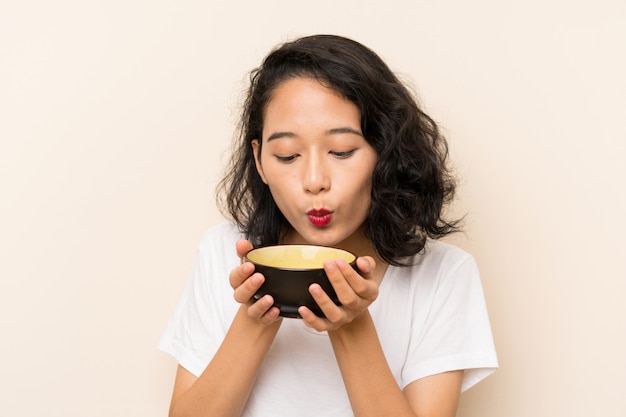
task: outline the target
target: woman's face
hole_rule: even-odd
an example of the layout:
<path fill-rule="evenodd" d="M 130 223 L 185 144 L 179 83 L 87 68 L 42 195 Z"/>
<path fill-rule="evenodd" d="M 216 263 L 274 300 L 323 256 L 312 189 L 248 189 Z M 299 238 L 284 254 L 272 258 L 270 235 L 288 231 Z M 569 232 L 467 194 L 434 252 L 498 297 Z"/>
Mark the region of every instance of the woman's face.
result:
<path fill-rule="evenodd" d="M 258 172 L 268 186 L 277 205 L 293 228 L 286 236 L 286 243 L 304 243 L 352 248 L 362 245 L 364 238 L 362 226 L 368 214 L 371 200 L 372 175 L 377 159 L 377 154 L 362 135 L 360 124 L 361 116 L 356 106 L 316 80 L 308 78 L 296 78 L 285 82 L 277 87 L 266 107 L 260 156 L 258 140 L 252 142 Z"/>

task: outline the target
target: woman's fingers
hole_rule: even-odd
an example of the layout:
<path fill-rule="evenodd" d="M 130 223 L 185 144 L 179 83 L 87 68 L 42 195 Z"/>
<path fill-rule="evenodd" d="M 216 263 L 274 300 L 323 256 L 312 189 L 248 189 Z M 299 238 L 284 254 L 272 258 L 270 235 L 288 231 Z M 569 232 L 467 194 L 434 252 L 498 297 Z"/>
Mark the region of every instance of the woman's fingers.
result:
<path fill-rule="evenodd" d="M 343 266 L 342 271 L 347 281 L 355 292 L 362 298 L 374 301 L 373 300 L 378 296 L 378 285 L 372 278 L 372 273 L 375 268 L 375 262 L 372 257 L 366 256 L 368 257 L 362 257 L 357 259 L 357 267 L 360 272 L 350 271 Z"/>
<path fill-rule="evenodd" d="M 302 318 L 303 321 L 307 326 L 316 330 L 319 332 L 327 330 L 331 327 L 330 321 L 317 316 L 308 307 L 302 306 L 298 308 L 298 312 Z"/>
<path fill-rule="evenodd" d="M 255 273 L 246 279 L 239 285 L 234 288 L 234 297 L 237 302 L 242 303 L 249 303 L 255 294 L 264 282 L 264 278 L 262 274 L 258 273 Z"/>
<path fill-rule="evenodd" d="M 230 285 L 234 289 L 238 288 L 241 285 L 251 276 L 254 271 L 254 265 L 249 262 L 244 262 L 243 258 L 253 247 L 249 241 L 245 240 L 240 240 L 236 242 L 236 249 L 237 255 L 241 260 L 242 264 L 238 267 L 232 270 L 229 276 Z"/>
<path fill-rule="evenodd" d="M 343 321 L 347 319 L 345 308 L 337 306 L 333 300 L 326 294 L 319 284 L 312 284 L 309 288 L 310 293 L 326 317 L 328 321 L 335 323 Z"/>
<path fill-rule="evenodd" d="M 238 266 L 232 270 L 229 276 L 229 282 L 232 288 L 235 289 L 242 285 L 254 272 L 255 269 L 252 263 L 247 262 Z"/>
<path fill-rule="evenodd" d="M 270 324 L 279 319 L 280 310 L 274 306 L 274 300 L 270 295 L 266 295 L 257 300 L 253 298 L 265 280 L 261 273 L 255 273 L 255 268 L 253 264 L 244 260 L 244 258 L 249 251 L 253 249 L 253 245 L 248 240 L 240 240 L 236 242 L 236 249 L 237 255 L 241 260 L 241 264 L 233 269 L 229 276 L 229 282 L 234 291 L 233 296 L 236 301 L 246 306 L 248 316 L 257 320 L 265 324 Z"/>
<path fill-rule="evenodd" d="M 265 295 L 256 301 L 248 307 L 248 315 L 252 317 L 261 319 L 267 322 L 272 322 L 277 318 L 280 311 L 277 307 L 273 307 L 274 302 L 273 298 L 269 295 Z"/>
<path fill-rule="evenodd" d="M 234 297 L 236 301 L 240 303 L 251 304 L 251 300 L 253 296 L 264 282 L 264 277 L 260 274 L 254 274 L 255 268 L 253 264 L 249 262 L 244 262 L 244 257 L 253 247 L 249 241 L 245 240 L 240 240 L 236 242 L 236 250 L 238 257 L 242 260 L 242 264 L 232 270 L 229 276 L 229 281 L 231 286 L 234 290 Z"/>
<path fill-rule="evenodd" d="M 375 270 L 376 264 L 375 260 L 370 256 L 365 256 L 357 258 L 356 263 L 358 269 L 363 277 L 367 279 L 371 278 L 370 274 Z"/>
<path fill-rule="evenodd" d="M 236 250 L 237 254 L 240 259 L 243 259 L 248 252 L 253 249 L 253 246 L 249 241 L 245 240 L 240 240 L 236 242 Z"/>
<path fill-rule="evenodd" d="M 337 306 L 332 299 L 328 296 L 318 284 L 312 284 L 309 288 L 309 292 L 324 314 L 325 318 L 318 317 L 309 309 L 305 307 L 300 307 L 299 312 L 306 325 L 319 331 L 335 329 L 353 320 L 365 311 L 378 296 L 378 283 L 373 280 L 372 274 L 376 265 L 374 259 L 370 257 L 357 258 L 358 272 L 343 260 L 325 261 L 324 268 L 341 304 Z"/>
<path fill-rule="evenodd" d="M 346 323 L 350 322 L 368 308 L 378 295 L 378 284 L 371 279 L 371 275 L 375 267 L 375 261 L 370 257 L 359 257 L 357 261 L 358 272 L 350 265 L 342 259 L 324 262 L 324 268 L 341 304 L 337 306 L 318 284 L 311 285 L 309 290 L 313 298 L 324 313 L 325 318 L 317 317 L 309 308 L 301 307 L 299 311 L 305 323 L 309 326 L 319 331 L 337 328 Z M 241 240 L 236 243 L 236 251 L 243 263 L 232 270 L 229 278 L 230 284 L 234 290 L 234 297 L 236 301 L 248 306 L 248 315 L 267 323 L 272 322 L 279 318 L 279 309 L 273 305 L 275 301 L 268 294 L 255 301 L 254 296 L 265 281 L 262 274 L 254 272 L 255 268 L 252 263 L 244 261 L 244 257 L 254 247 L 248 240 Z"/>
<path fill-rule="evenodd" d="M 378 285 L 369 277 L 375 266 L 374 260 L 368 256 L 357 260 L 357 265 L 359 268 L 359 272 L 355 271 L 348 263 L 343 260 L 328 261 L 324 263 L 325 270 L 330 281 L 342 305 L 352 308 L 357 308 L 363 299 L 368 300 L 368 304 L 375 300 L 378 295 Z"/>

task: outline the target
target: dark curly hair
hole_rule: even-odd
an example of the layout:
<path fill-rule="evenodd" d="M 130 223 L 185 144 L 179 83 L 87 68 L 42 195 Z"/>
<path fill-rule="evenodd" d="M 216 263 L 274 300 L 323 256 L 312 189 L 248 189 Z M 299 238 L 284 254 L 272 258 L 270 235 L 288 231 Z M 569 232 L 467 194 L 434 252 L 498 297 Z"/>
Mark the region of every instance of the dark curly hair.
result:
<path fill-rule="evenodd" d="M 252 71 L 239 128 L 239 133 L 227 172 L 218 187 L 218 203 L 223 213 L 230 216 L 253 243 L 260 246 L 278 244 L 287 222 L 274 201 L 267 186 L 262 181 L 256 169 L 251 141 L 262 137 L 265 108 L 277 86 L 288 80 L 299 77 L 315 78 L 357 106 L 361 114 L 361 127 L 365 138 L 378 154 L 378 161 L 373 173 L 371 203 L 369 214 L 364 226 L 366 235 L 373 243 L 380 257 L 389 264 L 402 265 L 402 258 L 419 253 L 424 247 L 427 238 L 440 238 L 458 230 L 459 220 L 444 220 L 443 209 L 454 195 L 455 181 L 447 167 L 448 147 L 435 122 L 419 108 L 413 95 L 376 53 L 359 43 L 343 37 L 332 35 L 315 35 L 282 44 L 270 53 L 259 68 Z"/>

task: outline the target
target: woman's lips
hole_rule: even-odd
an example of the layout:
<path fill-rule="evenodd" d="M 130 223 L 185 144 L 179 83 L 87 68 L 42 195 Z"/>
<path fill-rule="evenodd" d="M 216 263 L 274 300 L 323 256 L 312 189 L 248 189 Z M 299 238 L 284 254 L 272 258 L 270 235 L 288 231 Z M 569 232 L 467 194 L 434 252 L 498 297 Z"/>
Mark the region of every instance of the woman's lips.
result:
<path fill-rule="evenodd" d="M 332 218 L 332 212 L 325 209 L 312 209 L 306 213 L 310 222 L 317 227 L 323 227 L 329 224 Z"/>

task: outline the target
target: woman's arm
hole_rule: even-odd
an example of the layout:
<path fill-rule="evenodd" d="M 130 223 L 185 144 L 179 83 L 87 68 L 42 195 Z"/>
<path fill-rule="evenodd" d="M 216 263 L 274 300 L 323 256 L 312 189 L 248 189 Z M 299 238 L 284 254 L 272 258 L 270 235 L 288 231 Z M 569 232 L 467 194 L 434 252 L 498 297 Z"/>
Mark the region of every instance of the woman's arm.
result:
<path fill-rule="evenodd" d="M 441 417 L 455 417 L 461 386 L 463 371 L 446 372 L 417 380 L 410 384 L 402 391 L 398 385 L 387 363 L 372 319 L 367 308 L 378 297 L 378 286 L 382 277 L 382 272 L 376 272 L 376 264 L 372 258 L 366 257 L 357 259 L 360 275 L 344 262 L 338 261 L 325 264 L 325 269 L 343 305 L 337 307 L 328 296 L 318 286 L 312 285 L 310 289 L 312 296 L 326 315 L 326 319 L 319 318 L 308 309 L 303 307 L 299 310 L 306 324 L 319 331 L 327 330 L 355 416 L 360 417 L 388 415 L 394 416 Z"/>
<path fill-rule="evenodd" d="M 455 417 L 461 386 L 463 371 L 447 372 L 427 377 L 413 382 L 402 391 L 393 376 L 384 356 L 371 316 L 366 312 L 349 323 L 328 332 L 342 375 L 355 416 L 360 417 L 388 415 L 393 416 L 444 417 Z"/>
<path fill-rule="evenodd" d="M 422 378 L 411 383 L 404 390 L 404 394 L 417 416 L 452 417 L 456 415 L 461 391 L 461 386 L 464 370 L 456 370 L 442 373 Z"/>
<path fill-rule="evenodd" d="M 244 263 L 233 270 L 229 276 L 230 283 L 234 290 L 234 298 L 241 304 L 222 343 L 211 361 L 201 375 L 197 378 L 183 367 L 179 366 L 176 376 L 170 408 L 170 417 L 188 416 L 237 417 L 241 414 L 261 364 L 275 337 L 282 321 L 278 316 L 279 310 L 273 306 L 273 299 L 268 294 L 255 302 L 250 301 L 253 295 L 263 283 L 264 279 L 262 275 L 254 272 L 254 266 L 250 263 Z M 238 254 L 241 258 L 253 247 L 248 241 L 239 241 L 236 248 Z"/>
<path fill-rule="evenodd" d="M 280 325 L 280 321 L 275 322 L 268 326 L 262 325 L 248 315 L 246 306 L 242 305 L 238 311 L 228 332 L 222 344 L 203 373 L 197 378 L 180 366 L 177 372 L 170 410 L 170 417 L 187 416 L 192 416 L 196 417 L 207 416 L 215 417 L 220 416 L 239 417 L 244 407 L 260 366 L 274 339 Z"/>

